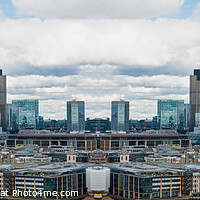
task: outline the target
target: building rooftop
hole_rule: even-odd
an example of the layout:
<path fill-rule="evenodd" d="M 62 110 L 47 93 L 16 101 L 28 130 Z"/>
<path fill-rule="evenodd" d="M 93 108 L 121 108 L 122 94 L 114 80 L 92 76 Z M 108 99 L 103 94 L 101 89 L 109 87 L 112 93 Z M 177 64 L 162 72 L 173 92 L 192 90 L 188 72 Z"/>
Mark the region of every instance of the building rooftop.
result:
<path fill-rule="evenodd" d="M 21 169 L 16 169 L 11 171 L 14 172 L 18 174 L 18 175 L 23 174 L 33 174 L 33 176 L 36 172 L 38 176 L 42 175 L 43 176 L 51 176 L 65 174 L 71 172 L 75 170 L 84 169 L 90 166 L 91 166 L 91 164 L 85 163 L 84 164 L 78 163 L 58 163 L 54 164 L 40 166 L 36 166 L 28 167 Z"/>
<path fill-rule="evenodd" d="M 169 174 L 172 175 L 176 175 L 184 171 L 181 169 L 172 169 L 171 167 L 167 166 L 162 167 L 160 166 L 149 165 L 141 163 L 118 163 L 112 164 L 108 163 L 110 164 L 104 164 L 107 166 L 114 169 L 123 170 L 121 171 L 132 173 L 136 175 L 145 176 L 153 176 L 159 174 L 165 175 Z"/>
<path fill-rule="evenodd" d="M 60 133 L 46 132 L 37 132 L 37 131 L 30 133 L 26 133 L 12 134 L 7 137 L 20 136 L 24 136 L 28 137 L 35 136 L 42 136 L 46 137 L 48 135 L 52 137 L 64 137 L 68 136 L 73 137 L 81 137 L 85 136 L 86 137 L 99 135 L 100 134 L 90 133 L 84 133 L 84 132 L 80 134 L 81 133 L 77 132 L 73 134 L 68 133 L 64 132 Z M 101 133 L 100 135 L 103 137 L 128 137 L 135 136 L 139 137 L 150 136 L 156 136 L 160 135 L 165 136 L 188 136 L 185 134 L 180 134 L 172 132 L 173 133 L 167 132 L 168 133 L 158 132 L 147 132 L 139 133 L 133 132 L 122 134 L 121 135 L 118 131 L 118 134 L 106 133 Z"/>

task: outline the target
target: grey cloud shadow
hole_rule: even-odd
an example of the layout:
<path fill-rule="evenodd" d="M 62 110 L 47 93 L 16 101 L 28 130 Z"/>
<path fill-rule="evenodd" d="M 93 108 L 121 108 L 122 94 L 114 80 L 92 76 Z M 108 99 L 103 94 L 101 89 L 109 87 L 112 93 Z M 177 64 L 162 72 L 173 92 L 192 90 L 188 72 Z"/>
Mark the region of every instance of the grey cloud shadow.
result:
<path fill-rule="evenodd" d="M 41 66 L 43 67 L 37 66 L 26 65 L 22 66 L 21 65 L 20 69 L 16 69 L 14 68 L 5 70 L 5 74 L 11 76 L 36 75 L 51 76 L 49 75 L 60 77 L 64 76 L 71 75 L 79 74 L 79 67 L 77 66 L 62 66 L 58 65 L 52 66 Z"/>
<path fill-rule="evenodd" d="M 121 75 L 127 75 L 136 77 L 143 76 L 149 76 L 162 75 L 179 76 L 189 76 L 192 72 L 190 68 L 188 67 L 187 69 L 183 69 L 181 65 L 179 64 L 178 66 L 173 64 L 168 64 L 170 65 L 156 66 L 143 66 L 145 65 L 128 66 L 118 67 L 118 71 L 117 73 Z"/>

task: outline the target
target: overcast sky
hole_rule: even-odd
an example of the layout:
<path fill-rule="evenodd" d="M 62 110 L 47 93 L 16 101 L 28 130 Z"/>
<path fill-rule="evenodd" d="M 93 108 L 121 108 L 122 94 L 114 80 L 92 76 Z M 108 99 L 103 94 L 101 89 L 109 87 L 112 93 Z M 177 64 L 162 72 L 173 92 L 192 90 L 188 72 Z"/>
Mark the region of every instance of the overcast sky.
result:
<path fill-rule="evenodd" d="M 73 98 L 86 101 L 86 117 L 110 117 L 110 101 L 123 98 L 130 101 L 130 117 L 136 119 L 150 118 L 156 114 L 156 99 L 180 99 L 188 103 L 189 75 L 193 73 L 193 68 L 200 68 L 200 0 L 0 0 L 0 67 L 8 77 L 7 81 L 8 89 L 8 102 L 17 99 L 40 99 L 40 114 L 46 118 L 61 119 L 66 117 L 66 101 Z"/>

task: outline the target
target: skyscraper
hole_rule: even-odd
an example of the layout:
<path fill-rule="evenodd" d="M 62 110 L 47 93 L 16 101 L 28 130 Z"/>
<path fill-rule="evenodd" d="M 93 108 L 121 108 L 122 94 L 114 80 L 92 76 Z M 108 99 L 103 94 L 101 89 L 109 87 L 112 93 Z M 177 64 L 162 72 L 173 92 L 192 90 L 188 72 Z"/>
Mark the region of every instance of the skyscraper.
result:
<path fill-rule="evenodd" d="M 178 100 L 165 99 L 161 100 L 158 100 L 157 103 L 157 114 L 159 122 L 159 128 L 162 129 L 183 129 L 184 127 L 184 101 L 182 100 Z"/>
<path fill-rule="evenodd" d="M 85 130 L 85 102 L 83 101 L 79 101 L 73 100 L 71 101 L 67 101 L 67 127 L 68 131 L 80 131 Z"/>
<path fill-rule="evenodd" d="M 184 126 L 187 130 L 189 127 L 189 104 L 184 104 Z"/>
<path fill-rule="evenodd" d="M 30 99 L 28 100 L 13 100 L 12 103 L 12 117 L 13 129 L 37 129 L 37 128 L 39 121 L 39 102 L 38 100 Z"/>
<path fill-rule="evenodd" d="M 195 69 L 194 71 L 194 75 L 190 75 L 190 100 L 189 121 L 189 130 L 192 131 L 194 130 L 195 124 L 195 115 L 197 119 L 199 114 L 200 116 L 200 69 Z"/>
<path fill-rule="evenodd" d="M 122 100 L 120 101 L 112 101 L 111 104 L 111 130 L 116 131 L 128 131 L 129 129 L 129 102 L 127 101 Z"/>
<path fill-rule="evenodd" d="M 12 104 L 7 104 L 7 129 L 11 129 L 12 127 Z"/>
<path fill-rule="evenodd" d="M 2 127 L 2 130 L 5 131 L 7 130 L 7 119 L 6 121 L 7 113 L 6 105 L 7 103 L 7 99 L 6 84 L 6 75 L 3 75 L 2 70 L 1 68 L 0 71 L 0 127 Z"/>

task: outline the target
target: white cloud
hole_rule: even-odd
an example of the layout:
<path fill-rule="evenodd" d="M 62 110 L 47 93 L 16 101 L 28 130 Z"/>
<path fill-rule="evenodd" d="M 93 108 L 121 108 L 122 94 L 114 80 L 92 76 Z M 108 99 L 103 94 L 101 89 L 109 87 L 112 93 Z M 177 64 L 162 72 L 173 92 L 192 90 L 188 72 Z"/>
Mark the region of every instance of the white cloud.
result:
<path fill-rule="evenodd" d="M 8 75 L 8 101 L 15 99 L 36 98 L 40 99 L 41 113 L 46 118 L 66 118 L 66 101 L 71 99 L 73 96 L 80 100 L 86 101 L 86 117 L 110 117 L 110 102 L 113 100 L 118 100 L 123 96 L 125 99 L 130 100 L 131 108 L 131 118 L 142 118 L 151 117 L 156 114 L 156 99 L 161 98 L 183 99 L 188 103 L 188 75 L 193 72 L 193 68 L 200 65 L 200 34 L 200 22 L 188 20 L 162 19 L 158 19 L 154 21 L 148 20 L 45 20 L 35 19 L 7 20 L 0 21 L 0 64 L 3 68 L 4 72 Z"/>
<path fill-rule="evenodd" d="M 190 72 L 194 66 L 200 66 L 200 57 L 198 56 L 200 52 L 200 23 L 195 21 L 186 20 L 158 19 L 156 21 L 144 20 L 102 20 L 98 21 L 92 20 L 50 20 L 42 21 L 38 19 L 10 20 L 0 21 L 0 55 L 1 65 L 5 67 L 7 73 L 26 73 L 32 69 L 38 72 L 38 68 L 48 71 L 63 68 L 75 69 L 77 65 L 86 64 L 91 64 L 98 65 L 107 63 L 114 65 L 116 69 L 118 68 L 122 69 L 127 66 L 132 70 L 139 66 L 142 69 L 157 68 L 161 66 L 170 66 L 181 73 Z"/>
<path fill-rule="evenodd" d="M 11 76 L 8 77 L 8 98 L 9 102 L 14 99 L 34 98 L 35 99 L 40 99 L 41 114 L 46 118 L 66 118 L 66 101 L 71 100 L 73 96 L 77 98 L 77 100 L 84 100 L 86 103 L 86 117 L 110 117 L 110 103 L 114 100 L 118 100 L 123 96 L 125 99 L 130 101 L 130 118 L 149 118 L 156 115 L 156 99 L 163 98 L 181 99 L 188 103 L 188 77 L 179 77 L 162 75 L 154 76 L 148 76 L 134 77 L 126 75 L 114 75 L 110 72 L 105 75 L 104 68 L 106 66 L 101 66 L 101 70 L 97 71 L 99 75 L 97 79 L 93 70 L 93 73 L 83 73 L 80 75 L 73 75 L 60 77 L 52 76 L 40 76 L 36 75 L 15 77 Z"/>
<path fill-rule="evenodd" d="M 39 0 L 11 0 L 17 9 L 20 13 L 27 14 L 33 16 L 48 18 L 132 18 L 136 19 L 157 17 L 165 15 L 173 14 L 177 14 L 180 8 L 183 4 L 185 0 L 142 0 L 144 1 L 138 0 L 55 0 Z"/>

